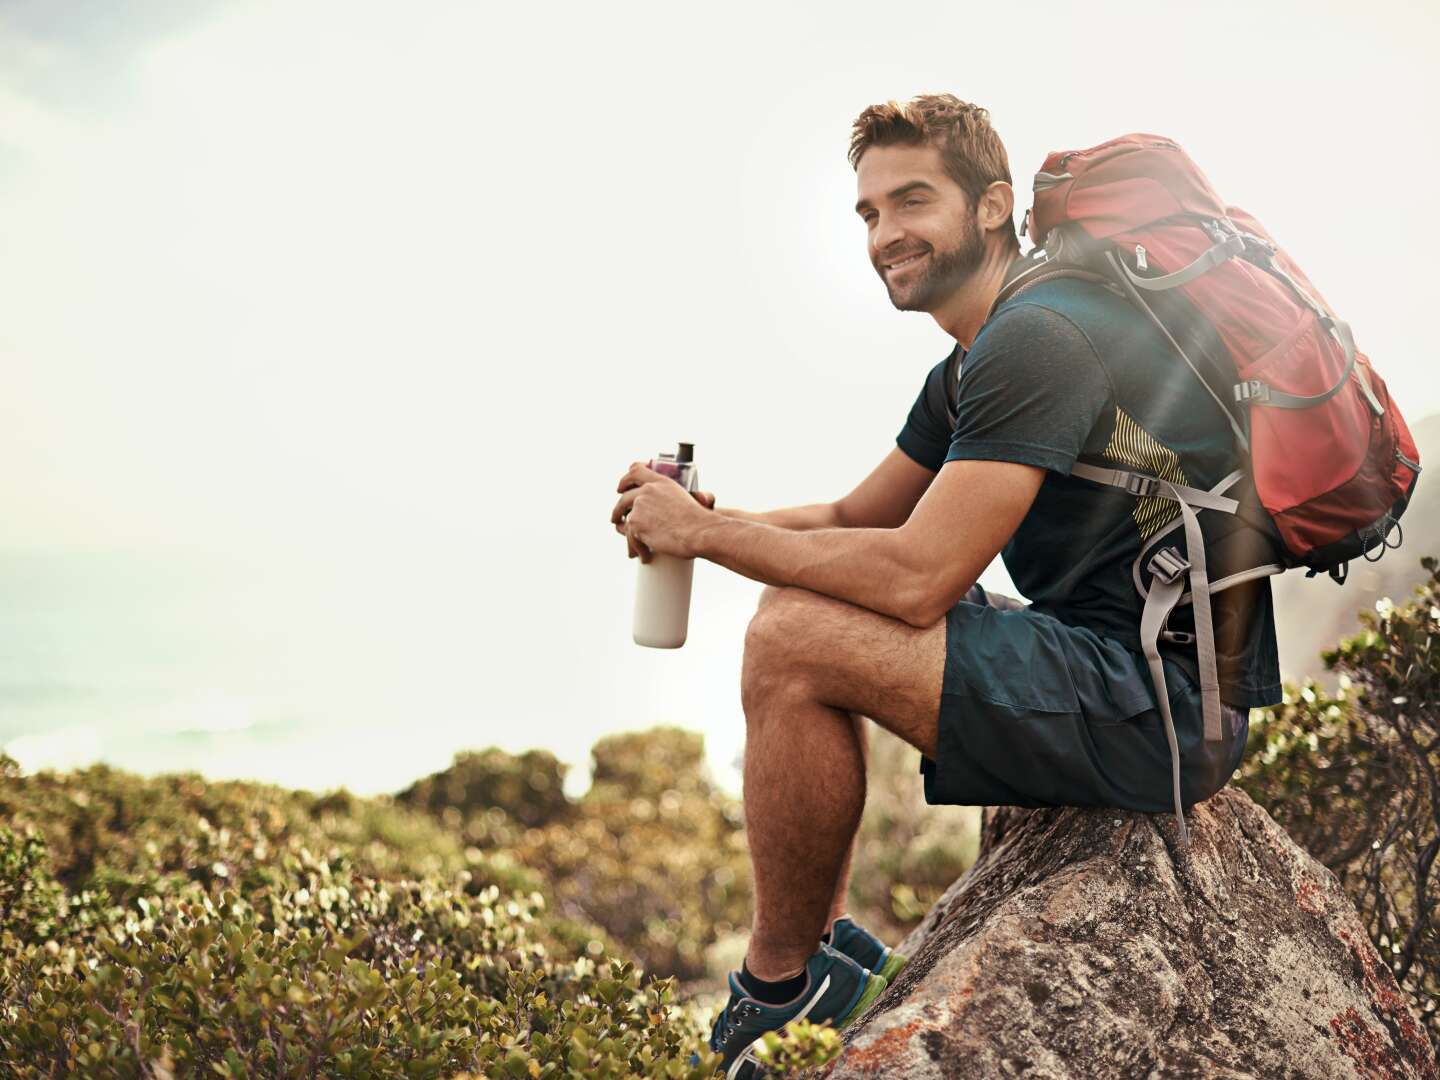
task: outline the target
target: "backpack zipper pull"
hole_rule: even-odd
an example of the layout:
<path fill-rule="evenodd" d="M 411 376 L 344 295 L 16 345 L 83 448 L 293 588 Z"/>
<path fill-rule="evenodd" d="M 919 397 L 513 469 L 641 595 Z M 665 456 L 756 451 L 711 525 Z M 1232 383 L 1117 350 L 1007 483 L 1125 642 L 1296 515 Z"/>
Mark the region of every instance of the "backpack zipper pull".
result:
<path fill-rule="evenodd" d="M 1137 244 L 1135 248 L 1135 257 L 1138 270 L 1148 270 L 1148 265 L 1146 250 L 1142 245 Z"/>

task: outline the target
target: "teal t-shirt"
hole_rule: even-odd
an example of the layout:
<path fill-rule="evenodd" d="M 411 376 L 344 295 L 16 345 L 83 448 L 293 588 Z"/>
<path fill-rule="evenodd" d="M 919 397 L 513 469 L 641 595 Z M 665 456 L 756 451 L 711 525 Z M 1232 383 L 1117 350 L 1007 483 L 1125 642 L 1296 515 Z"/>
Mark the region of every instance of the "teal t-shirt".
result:
<path fill-rule="evenodd" d="M 1033 465 L 1048 471 L 1035 503 L 1001 554 L 1011 578 L 1036 609 L 1139 650 L 1140 599 L 1131 568 L 1145 543 L 1174 521 L 1179 509 L 1169 500 L 1136 496 L 1069 475 L 1076 460 L 1144 473 L 1202 489 L 1211 488 L 1244 464 L 1221 409 L 1145 315 L 1097 282 L 1054 278 L 1031 287 L 1001 306 L 982 328 L 967 354 L 958 349 L 931 370 L 896 442 L 909 457 L 933 471 L 954 460 L 998 460 Z M 1235 707 L 1263 707 L 1281 700 L 1270 582 L 1262 579 L 1218 593 L 1212 602 L 1222 699 Z M 1234 568 L 1275 560 L 1268 536 L 1242 519 L 1208 510 L 1201 513 L 1213 581 Z M 1188 666 L 1194 664 L 1194 647 L 1165 645 L 1162 650 Z M 1192 630 L 1188 606 L 1171 616 L 1171 630 Z M 1161 543 L 1186 550 L 1182 531 L 1176 530 Z"/>

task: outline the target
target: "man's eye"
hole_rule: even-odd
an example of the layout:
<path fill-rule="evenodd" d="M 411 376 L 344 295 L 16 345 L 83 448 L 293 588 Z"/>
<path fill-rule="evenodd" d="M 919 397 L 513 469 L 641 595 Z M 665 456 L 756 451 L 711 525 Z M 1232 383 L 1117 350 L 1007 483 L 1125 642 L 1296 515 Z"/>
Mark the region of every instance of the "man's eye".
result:
<path fill-rule="evenodd" d="M 913 206 L 919 206 L 924 204 L 924 200 L 913 197 L 912 198 L 906 199 L 902 205 L 907 208 Z"/>

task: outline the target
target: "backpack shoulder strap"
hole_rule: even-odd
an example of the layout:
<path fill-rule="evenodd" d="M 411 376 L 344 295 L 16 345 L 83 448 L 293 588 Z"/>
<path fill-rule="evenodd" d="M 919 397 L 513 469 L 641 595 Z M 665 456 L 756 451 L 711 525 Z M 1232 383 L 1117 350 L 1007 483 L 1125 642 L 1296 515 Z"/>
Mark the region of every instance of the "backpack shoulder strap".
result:
<path fill-rule="evenodd" d="M 1002 305 L 1029 287 L 1058 277 L 1071 277 L 1094 282 L 1123 295 L 1116 285 L 1103 275 L 1069 263 L 1058 263 L 1047 255 L 1044 249 L 1038 248 L 1017 259 L 1008 270 L 1000 291 L 986 315 L 987 322 Z M 963 359 L 963 351 L 957 348 L 948 361 L 945 371 L 945 387 L 948 412 L 952 427 L 958 414 L 958 394 L 959 366 Z"/>
<path fill-rule="evenodd" d="M 1035 249 L 1042 254 L 1036 258 L 1034 252 L 1023 261 L 1012 267 L 987 315 L 987 319 L 993 315 L 999 307 L 1034 285 L 1059 278 L 1074 278 L 1099 284 L 1119 294 L 1119 288 L 1106 276 L 1071 263 L 1059 263 L 1043 254 L 1043 249 Z"/>

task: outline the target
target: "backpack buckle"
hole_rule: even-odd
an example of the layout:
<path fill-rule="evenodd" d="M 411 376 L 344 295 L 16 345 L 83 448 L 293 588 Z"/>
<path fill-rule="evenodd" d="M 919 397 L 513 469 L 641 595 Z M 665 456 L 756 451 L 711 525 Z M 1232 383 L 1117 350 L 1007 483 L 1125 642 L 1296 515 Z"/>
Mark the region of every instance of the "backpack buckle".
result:
<path fill-rule="evenodd" d="M 1181 555 L 1175 547 L 1168 547 L 1161 550 L 1154 555 L 1147 566 L 1147 570 L 1157 579 L 1166 584 L 1174 583 L 1191 568 L 1191 563 Z"/>
<path fill-rule="evenodd" d="M 1253 400 L 1264 402 L 1268 402 L 1270 395 L 1269 385 L 1259 379 L 1254 379 L 1236 384 L 1233 388 L 1235 402 L 1243 402 Z"/>
<path fill-rule="evenodd" d="M 1137 497 L 1147 497 L 1153 495 L 1158 487 L 1158 483 L 1154 478 L 1134 473 L 1126 473 L 1123 489 L 1128 493 Z"/>
<path fill-rule="evenodd" d="M 1170 644 L 1191 645 L 1196 643 L 1196 635 L 1190 632 L 1166 630 L 1159 635 L 1162 640 Z"/>

